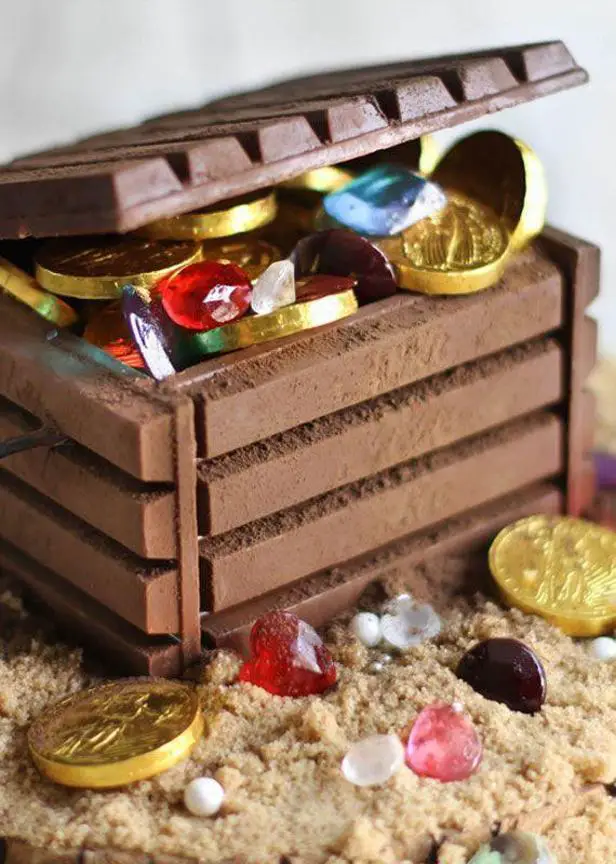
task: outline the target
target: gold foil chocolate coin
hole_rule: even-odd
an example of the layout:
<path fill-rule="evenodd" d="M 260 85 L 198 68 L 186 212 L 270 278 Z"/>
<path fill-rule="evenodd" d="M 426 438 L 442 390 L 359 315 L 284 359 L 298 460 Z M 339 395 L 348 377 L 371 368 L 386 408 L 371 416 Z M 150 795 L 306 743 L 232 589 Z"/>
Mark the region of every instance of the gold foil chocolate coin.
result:
<path fill-rule="evenodd" d="M 547 185 L 543 166 L 535 152 L 523 142 L 499 131 L 485 130 L 473 134 L 454 144 L 438 163 L 430 177 L 448 189 L 454 190 L 490 208 L 499 218 L 503 219 L 511 237 L 510 247 L 512 251 L 520 250 L 530 243 L 543 229 L 547 206 Z"/>
<path fill-rule="evenodd" d="M 408 290 L 431 294 L 465 294 L 485 289 L 495 284 L 503 274 L 508 259 L 509 234 L 502 220 L 487 207 L 458 193 L 449 192 L 447 205 L 437 213 L 419 221 L 398 235 L 380 240 L 376 243 L 387 256 L 395 271 L 399 286 Z"/>
<path fill-rule="evenodd" d="M 239 266 L 251 279 L 256 279 L 272 263 L 281 259 L 281 252 L 276 246 L 259 239 L 246 238 L 246 239 L 233 239 L 204 242 L 202 248 L 204 259 L 217 261 L 221 263 L 231 263 Z"/>
<path fill-rule="evenodd" d="M 137 288 L 149 289 L 163 278 L 170 275 L 178 269 L 201 259 L 201 246 L 192 242 L 156 242 L 136 237 L 104 236 L 99 237 L 65 238 L 51 240 L 44 244 L 35 256 L 36 277 L 42 286 L 55 294 L 87 299 L 114 299 L 120 297 L 123 285 L 130 284 Z"/>
<path fill-rule="evenodd" d="M 297 284 L 297 302 L 267 314 L 245 316 L 237 321 L 190 337 L 189 350 L 201 356 L 230 351 L 292 335 L 347 317 L 357 311 L 358 303 L 352 286 L 356 281 L 349 278 L 325 276 L 316 276 Z M 344 286 L 343 290 L 333 287 L 337 283 Z"/>
<path fill-rule="evenodd" d="M 303 189 L 326 194 L 330 192 L 338 190 L 354 179 L 355 175 L 351 170 L 348 170 L 341 166 L 334 165 L 317 168 L 308 171 L 283 183 L 284 188 L 297 189 Z"/>
<path fill-rule="evenodd" d="M 196 241 L 226 237 L 255 230 L 270 223 L 275 218 L 277 211 L 277 201 L 275 191 L 265 192 L 261 191 L 225 202 L 223 207 L 220 203 L 204 209 L 158 220 L 139 229 L 139 234 L 154 239 L 166 239 L 181 240 L 192 239 Z"/>
<path fill-rule="evenodd" d="M 72 695 L 50 708 L 30 727 L 28 741 L 31 757 L 40 771 L 52 781 L 68 786 L 87 788 L 113 788 L 151 777 L 171 767 L 186 757 L 202 735 L 204 722 L 197 693 L 194 689 L 178 683 L 160 679 L 145 678 L 121 680 Z"/>
<path fill-rule="evenodd" d="M 67 304 L 59 298 L 42 289 L 34 278 L 4 258 L 0 258 L 0 293 L 4 292 L 19 301 L 28 306 L 57 327 L 67 327 L 76 323 L 78 319 L 77 313 Z"/>
<path fill-rule="evenodd" d="M 542 616 L 571 636 L 597 636 L 616 627 L 616 534 L 608 529 L 580 519 L 542 515 L 535 515 L 516 522 L 502 530 L 493 542 L 489 554 L 489 563 L 492 574 L 507 602 L 528 612 Z"/>

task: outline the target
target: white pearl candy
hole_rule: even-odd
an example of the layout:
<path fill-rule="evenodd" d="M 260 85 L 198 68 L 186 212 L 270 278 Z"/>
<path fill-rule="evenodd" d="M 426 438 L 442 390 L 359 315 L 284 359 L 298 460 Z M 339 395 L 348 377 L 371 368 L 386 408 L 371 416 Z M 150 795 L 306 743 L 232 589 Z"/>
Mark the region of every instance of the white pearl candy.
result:
<path fill-rule="evenodd" d="M 616 639 L 608 637 L 599 637 L 592 640 L 589 645 L 589 651 L 594 658 L 603 661 L 611 661 L 616 660 Z"/>
<path fill-rule="evenodd" d="M 392 734 L 387 735 L 374 735 L 360 741 L 352 746 L 342 761 L 341 768 L 344 777 L 353 784 L 359 786 L 370 786 L 381 785 L 385 783 L 400 770 L 404 763 L 404 748 L 399 738 Z"/>
<path fill-rule="evenodd" d="M 184 791 L 184 802 L 187 809 L 195 816 L 213 816 L 218 812 L 223 802 L 225 795 L 223 787 L 214 778 L 201 777 L 190 782 L 186 787 Z"/>
<path fill-rule="evenodd" d="M 370 612 L 360 612 L 355 615 L 351 622 L 351 630 L 361 643 L 367 647 L 375 647 L 381 640 L 381 622 L 379 616 Z"/>

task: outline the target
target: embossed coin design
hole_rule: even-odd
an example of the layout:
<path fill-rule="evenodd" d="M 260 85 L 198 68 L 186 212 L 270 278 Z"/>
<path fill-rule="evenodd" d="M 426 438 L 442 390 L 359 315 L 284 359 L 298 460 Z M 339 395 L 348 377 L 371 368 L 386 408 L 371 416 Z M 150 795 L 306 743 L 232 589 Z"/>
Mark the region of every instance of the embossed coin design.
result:
<path fill-rule="evenodd" d="M 189 239 L 198 240 L 215 239 L 245 233 L 267 225 L 275 218 L 277 211 L 277 201 L 275 191 L 261 191 L 225 202 L 224 207 L 219 203 L 205 209 L 158 220 L 140 229 L 139 234 L 154 239 L 185 240 Z"/>
<path fill-rule="evenodd" d="M 502 275 L 508 259 L 509 233 L 504 223 L 489 208 L 458 193 L 448 191 L 448 205 L 439 212 L 418 222 L 398 235 L 380 240 L 375 244 L 386 254 L 396 273 L 399 287 L 428 294 L 465 294 L 485 289 L 495 284 Z"/>
<path fill-rule="evenodd" d="M 501 531 L 492 544 L 489 555 L 489 563 L 492 574 L 507 602 L 528 612 L 541 615 L 571 636 L 597 636 L 616 627 L 616 534 L 608 529 L 580 519 L 535 515 L 516 522 Z"/>
<path fill-rule="evenodd" d="M 256 279 L 273 263 L 281 259 L 281 252 L 277 247 L 262 240 L 246 238 L 242 240 L 233 239 L 205 242 L 202 247 L 203 257 L 207 260 L 214 260 L 221 263 L 230 263 L 238 266 L 252 279 Z"/>
<path fill-rule="evenodd" d="M 28 734 L 28 744 L 33 761 L 42 773 L 53 781 L 68 786 L 84 788 L 113 788 L 151 777 L 169 768 L 186 757 L 202 735 L 204 722 L 196 691 L 184 685 L 166 680 L 142 678 L 121 680 L 72 695 L 50 708 L 31 727 Z"/>
<path fill-rule="evenodd" d="M 34 278 L 4 258 L 0 258 L 0 293 L 6 293 L 35 311 L 40 315 L 58 327 L 66 327 L 75 324 L 79 318 L 76 313 L 70 306 L 54 295 L 49 293 L 41 288 Z"/>
<path fill-rule="evenodd" d="M 43 287 L 56 294 L 85 299 L 114 299 L 121 296 L 123 286 L 128 283 L 136 287 L 149 289 L 155 284 L 178 269 L 201 259 L 202 254 L 200 245 L 192 242 L 157 242 L 135 237 L 101 237 L 63 238 L 51 240 L 44 244 L 35 256 L 36 278 Z"/>

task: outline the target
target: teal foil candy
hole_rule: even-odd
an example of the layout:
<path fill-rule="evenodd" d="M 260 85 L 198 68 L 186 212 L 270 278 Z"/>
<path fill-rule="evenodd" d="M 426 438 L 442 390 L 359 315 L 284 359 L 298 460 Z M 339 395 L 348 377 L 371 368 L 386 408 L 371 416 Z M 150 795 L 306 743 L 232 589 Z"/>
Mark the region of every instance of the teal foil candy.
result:
<path fill-rule="evenodd" d="M 326 196 L 323 201 L 323 207 L 326 214 L 338 224 L 352 229 L 361 235 L 385 237 L 395 235 L 417 222 L 443 209 L 447 202 L 446 194 L 441 187 L 402 166 L 383 164 L 366 171 L 341 189 Z"/>

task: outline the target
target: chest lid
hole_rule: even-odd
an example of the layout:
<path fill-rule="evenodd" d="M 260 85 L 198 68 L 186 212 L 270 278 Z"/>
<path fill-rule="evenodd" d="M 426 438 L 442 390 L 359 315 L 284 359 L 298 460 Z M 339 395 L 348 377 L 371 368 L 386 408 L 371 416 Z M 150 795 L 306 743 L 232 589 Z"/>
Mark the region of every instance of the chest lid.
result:
<path fill-rule="evenodd" d="M 354 159 L 487 114 L 583 83 L 588 79 L 562 42 L 550 42 L 321 74 L 297 79 L 212 102 L 198 109 L 160 116 L 134 127 L 91 137 L 75 144 L 22 158 L 0 169 L 0 238 L 12 238 L 130 231 L 156 219 L 186 212 L 286 180 L 310 169 Z"/>

